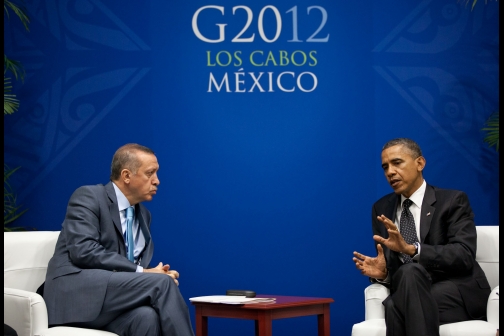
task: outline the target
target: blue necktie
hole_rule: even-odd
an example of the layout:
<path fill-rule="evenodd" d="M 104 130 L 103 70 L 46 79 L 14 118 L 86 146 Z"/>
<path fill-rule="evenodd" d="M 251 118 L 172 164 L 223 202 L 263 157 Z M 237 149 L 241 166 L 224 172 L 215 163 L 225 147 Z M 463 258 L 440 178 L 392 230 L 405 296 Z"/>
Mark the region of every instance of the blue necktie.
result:
<path fill-rule="evenodd" d="M 126 209 L 126 233 L 127 239 L 128 255 L 128 259 L 133 262 L 134 262 L 134 248 L 133 229 L 132 225 L 133 227 L 134 208 L 131 206 Z"/>
<path fill-rule="evenodd" d="M 413 203 L 410 199 L 405 199 L 403 203 L 403 207 L 400 220 L 400 232 L 404 239 L 408 244 L 412 244 L 418 241 L 414 219 L 412 214 L 409 208 Z M 414 260 L 408 255 L 401 253 L 404 263 L 410 263 Z"/>

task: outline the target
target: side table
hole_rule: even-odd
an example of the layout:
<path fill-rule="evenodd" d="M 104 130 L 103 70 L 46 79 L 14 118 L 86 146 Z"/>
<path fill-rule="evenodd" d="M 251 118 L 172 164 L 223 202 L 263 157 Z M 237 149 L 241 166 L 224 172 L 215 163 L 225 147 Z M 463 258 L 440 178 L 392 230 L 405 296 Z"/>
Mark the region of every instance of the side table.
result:
<path fill-rule="evenodd" d="M 272 336 L 272 320 L 285 318 L 316 315 L 318 319 L 318 336 L 330 336 L 330 312 L 329 305 L 335 301 L 330 298 L 302 297 L 294 296 L 265 295 L 263 294 L 256 297 L 276 298 L 276 301 L 271 303 L 255 303 L 239 305 L 197 302 L 191 302 L 195 306 L 196 314 L 196 336 L 208 336 L 208 317 L 233 318 L 255 320 L 255 332 L 256 336 Z"/>

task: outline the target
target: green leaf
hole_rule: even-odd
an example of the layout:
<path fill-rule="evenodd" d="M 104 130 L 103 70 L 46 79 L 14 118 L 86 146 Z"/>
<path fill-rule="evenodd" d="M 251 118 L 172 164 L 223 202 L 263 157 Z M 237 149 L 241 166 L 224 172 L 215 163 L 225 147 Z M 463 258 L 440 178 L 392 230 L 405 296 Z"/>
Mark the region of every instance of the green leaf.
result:
<path fill-rule="evenodd" d="M 487 134 L 485 138 L 484 137 L 484 142 L 489 143 L 487 144 L 491 147 L 495 146 L 497 153 L 499 150 L 499 111 L 495 111 L 489 118 L 486 123 L 486 128 L 485 126 L 482 130 L 486 132 Z"/>
<path fill-rule="evenodd" d="M 9 11 L 8 9 L 12 10 L 19 18 L 27 31 L 29 31 L 29 27 L 28 26 L 30 21 L 26 13 L 26 11 L 24 7 L 17 5 L 12 2 L 8 0 L 4 0 L 4 10 L 7 16 L 8 19 L 9 17 Z"/>
<path fill-rule="evenodd" d="M 4 53 L 4 78 L 8 70 L 12 72 L 16 79 L 20 78 L 23 82 L 24 80 L 25 71 L 20 62 L 13 60 L 9 59 Z"/>
<path fill-rule="evenodd" d="M 10 78 L 6 78 L 4 75 L 4 115 L 9 114 L 11 114 L 18 110 L 19 106 L 19 101 L 14 94 L 11 94 L 12 86 L 10 82 Z"/>
<path fill-rule="evenodd" d="M 9 225 L 25 213 L 28 209 L 21 210 L 21 206 L 16 204 L 16 196 L 14 192 L 12 187 L 9 182 L 10 177 L 20 168 L 18 167 L 13 169 L 9 168 L 4 162 L 4 231 L 14 231 L 23 230 L 23 228 L 17 227 L 6 227 Z"/>

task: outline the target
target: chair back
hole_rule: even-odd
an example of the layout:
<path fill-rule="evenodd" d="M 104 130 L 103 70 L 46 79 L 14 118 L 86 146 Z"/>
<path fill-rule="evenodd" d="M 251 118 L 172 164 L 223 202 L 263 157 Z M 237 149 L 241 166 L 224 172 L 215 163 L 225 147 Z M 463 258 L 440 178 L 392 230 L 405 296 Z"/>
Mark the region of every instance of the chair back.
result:
<path fill-rule="evenodd" d="M 487 278 L 492 289 L 499 285 L 499 225 L 493 225 L 491 226 L 476 226 L 477 234 L 477 246 L 476 259 L 483 270 Z"/>
<path fill-rule="evenodd" d="M 44 282 L 47 270 L 49 260 L 53 256 L 56 244 L 60 231 L 27 231 L 23 232 L 4 232 L 4 287 L 19 289 L 35 292 L 40 285 Z"/>

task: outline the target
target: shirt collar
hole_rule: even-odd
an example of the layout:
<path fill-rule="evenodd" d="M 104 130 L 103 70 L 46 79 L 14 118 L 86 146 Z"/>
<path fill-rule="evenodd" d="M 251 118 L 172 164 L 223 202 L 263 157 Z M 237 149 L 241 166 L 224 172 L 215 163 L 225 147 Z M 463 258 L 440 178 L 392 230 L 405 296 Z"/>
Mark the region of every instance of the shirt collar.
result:
<path fill-rule="evenodd" d="M 422 184 L 409 198 L 414 204 L 420 208 L 422 207 L 422 203 L 423 201 L 426 188 L 426 182 L 424 179 Z M 406 198 L 402 194 L 401 196 L 401 206 Z"/>
<path fill-rule="evenodd" d="M 121 211 L 131 206 L 130 205 L 130 204 L 126 197 L 123 193 L 116 185 L 113 181 L 112 183 L 114 187 L 115 191 L 115 193 L 117 198 L 119 211 Z"/>

